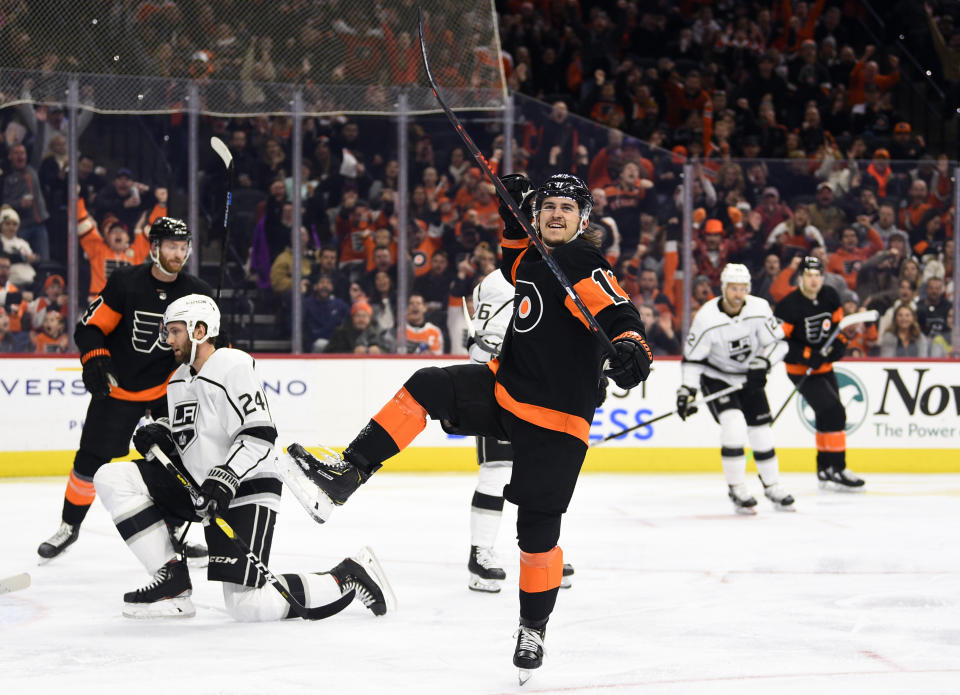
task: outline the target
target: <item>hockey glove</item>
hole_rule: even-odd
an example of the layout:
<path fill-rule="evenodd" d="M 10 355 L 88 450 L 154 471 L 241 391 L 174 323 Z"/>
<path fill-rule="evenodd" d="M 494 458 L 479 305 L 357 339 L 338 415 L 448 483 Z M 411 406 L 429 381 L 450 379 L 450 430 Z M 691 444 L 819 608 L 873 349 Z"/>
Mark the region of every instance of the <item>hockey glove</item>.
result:
<path fill-rule="evenodd" d="M 770 363 L 765 357 L 758 355 L 752 358 L 748 364 L 748 369 L 746 375 L 746 386 L 749 388 L 758 389 L 763 388 L 766 384 L 767 378 L 767 374 L 770 368 Z"/>
<path fill-rule="evenodd" d="M 136 430 L 133 436 L 133 444 L 137 451 L 145 458 L 149 458 L 148 452 L 153 445 L 157 445 L 166 456 L 172 460 L 179 459 L 179 454 L 173 439 L 167 418 L 159 418 L 155 421 L 143 426 Z"/>
<path fill-rule="evenodd" d="M 199 517 L 206 523 L 225 512 L 236 494 L 239 483 L 237 476 L 226 466 L 218 466 L 211 469 L 200 487 L 200 494 L 195 503 L 195 509 Z"/>
<path fill-rule="evenodd" d="M 83 367 L 82 378 L 84 385 L 95 401 L 109 396 L 111 387 L 115 387 L 118 383 L 113 370 L 110 353 L 106 349 L 100 348 L 85 353 L 80 359 Z"/>
<path fill-rule="evenodd" d="M 692 415 L 698 411 L 698 407 L 689 405 L 696 399 L 697 389 L 683 385 L 677 389 L 677 413 L 682 420 L 685 420 L 688 416 Z"/>
<path fill-rule="evenodd" d="M 805 347 L 803 353 L 803 357 L 802 361 L 814 371 L 823 365 L 825 361 L 824 357 L 820 353 L 819 349 Z"/>
<path fill-rule="evenodd" d="M 834 362 L 840 360 L 845 355 L 846 349 L 846 342 L 838 336 L 831 345 L 824 359 L 825 362 Z"/>
<path fill-rule="evenodd" d="M 608 363 L 604 369 L 604 375 L 610 378 L 622 389 L 632 389 L 649 376 L 652 359 L 652 355 L 642 335 L 634 331 L 628 331 L 613 339 L 613 346 L 617 353 L 615 357 L 609 359 Z"/>
<path fill-rule="evenodd" d="M 607 397 L 607 392 L 609 384 L 609 381 L 607 377 L 601 375 L 598 385 L 598 390 L 596 408 L 600 408 L 604 403 Z"/>
<path fill-rule="evenodd" d="M 524 174 L 509 174 L 501 177 L 502 183 L 518 205 L 524 218 L 528 221 L 532 220 L 532 208 L 535 191 L 532 186 L 531 181 Z M 504 234 L 505 238 L 519 239 L 525 236 L 524 229 L 516 219 L 505 202 L 500 201 L 499 208 L 499 213 L 504 222 Z"/>

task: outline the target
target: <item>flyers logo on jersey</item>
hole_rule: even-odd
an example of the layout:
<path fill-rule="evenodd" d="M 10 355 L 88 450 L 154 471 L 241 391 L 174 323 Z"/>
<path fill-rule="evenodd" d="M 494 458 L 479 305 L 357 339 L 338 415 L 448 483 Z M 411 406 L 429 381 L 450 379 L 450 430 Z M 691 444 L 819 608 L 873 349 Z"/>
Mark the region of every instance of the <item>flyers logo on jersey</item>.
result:
<path fill-rule="evenodd" d="M 195 426 L 197 418 L 198 405 L 198 401 L 188 401 L 175 404 L 173 415 L 171 422 L 172 436 L 179 450 L 182 452 L 196 439 L 196 430 Z"/>
<path fill-rule="evenodd" d="M 137 310 L 134 313 L 133 328 L 131 337 L 133 346 L 136 351 L 142 353 L 151 353 L 156 346 L 162 350 L 171 350 L 160 338 L 163 315 L 151 312 Z"/>
<path fill-rule="evenodd" d="M 515 309 L 513 322 L 515 331 L 522 333 L 528 332 L 537 326 L 543 316 L 543 301 L 538 289 L 534 283 L 528 281 L 518 280 L 516 284 Z"/>
<path fill-rule="evenodd" d="M 807 342 L 812 345 L 817 345 L 825 340 L 830 330 L 832 323 L 830 313 L 824 312 L 804 318 L 804 329 Z"/>

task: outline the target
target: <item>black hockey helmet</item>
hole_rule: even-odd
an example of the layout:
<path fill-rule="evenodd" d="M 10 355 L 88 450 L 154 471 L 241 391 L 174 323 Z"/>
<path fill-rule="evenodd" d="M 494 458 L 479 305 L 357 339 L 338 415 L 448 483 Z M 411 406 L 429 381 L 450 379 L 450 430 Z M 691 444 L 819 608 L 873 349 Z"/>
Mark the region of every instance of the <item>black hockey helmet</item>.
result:
<path fill-rule="evenodd" d="M 579 177 L 569 174 L 555 174 L 547 179 L 543 184 L 536 189 L 533 210 L 535 218 L 539 213 L 543 202 L 546 198 L 553 197 L 569 198 L 576 201 L 579 207 L 581 220 L 588 219 L 594 203 L 591 192 L 584 182 Z"/>
<path fill-rule="evenodd" d="M 160 217 L 150 225 L 149 236 L 151 242 L 159 242 L 164 240 L 183 241 L 191 242 L 193 236 L 186 223 L 182 220 L 170 217 Z"/>
<path fill-rule="evenodd" d="M 820 259 L 814 256 L 805 256 L 802 260 L 799 267 L 799 271 L 801 274 L 807 270 L 815 270 L 823 274 L 824 270 L 824 264 Z"/>

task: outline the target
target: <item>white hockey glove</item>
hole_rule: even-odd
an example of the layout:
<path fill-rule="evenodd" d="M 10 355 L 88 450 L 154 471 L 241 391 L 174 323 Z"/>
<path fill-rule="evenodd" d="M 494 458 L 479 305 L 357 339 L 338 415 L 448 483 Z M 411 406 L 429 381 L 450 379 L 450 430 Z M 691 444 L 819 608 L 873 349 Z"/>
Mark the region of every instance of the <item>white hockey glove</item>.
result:
<path fill-rule="evenodd" d="M 697 389 L 683 385 L 677 389 L 677 413 L 682 420 L 698 411 L 698 407 L 689 405 L 696 399 Z"/>

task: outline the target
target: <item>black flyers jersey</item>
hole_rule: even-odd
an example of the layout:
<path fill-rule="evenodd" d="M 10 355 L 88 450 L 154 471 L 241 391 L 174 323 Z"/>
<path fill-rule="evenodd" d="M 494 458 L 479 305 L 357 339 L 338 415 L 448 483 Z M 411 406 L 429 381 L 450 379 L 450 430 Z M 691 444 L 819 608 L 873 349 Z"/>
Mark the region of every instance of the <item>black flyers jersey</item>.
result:
<path fill-rule="evenodd" d="M 799 363 L 790 356 L 797 354 L 808 354 L 822 347 L 844 316 L 839 295 L 833 287 L 823 285 L 814 300 L 809 299 L 797 288 L 777 304 L 774 315 L 782 321 L 782 326 L 790 348 L 786 361 L 786 369 L 789 374 L 804 374 L 808 366 Z M 832 363 L 826 362 L 812 373 L 822 373 L 832 370 Z"/>
<path fill-rule="evenodd" d="M 513 317 L 505 338 L 499 359 L 490 363 L 496 374 L 496 396 L 499 405 L 521 419 L 548 429 L 566 432 L 586 442 L 597 402 L 598 382 L 605 353 L 578 310 L 535 247 L 505 238 L 503 249 L 503 272 L 515 286 Z M 588 241 L 579 237 L 553 250 L 552 255 L 586 306 L 611 340 L 625 332 L 633 330 L 645 336 L 639 313 L 617 282 L 602 252 Z"/>
<path fill-rule="evenodd" d="M 121 400 L 148 401 L 164 396 L 167 381 L 177 366 L 171 350 L 161 339 L 162 318 L 167 307 L 175 299 L 195 293 L 213 296 L 210 285 L 194 276 L 181 272 L 173 282 L 164 282 L 155 278 L 151 272 L 152 264 L 116 268 L 110 276 L 101 294 L 92 301 L 78 322 L 74 337 L 82 356 L 93 350 L 106 349 L 110 354 L 119 386 L 111 388 L 111 396 Z"/>

